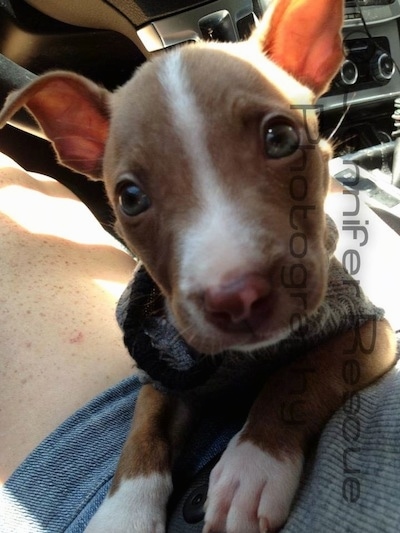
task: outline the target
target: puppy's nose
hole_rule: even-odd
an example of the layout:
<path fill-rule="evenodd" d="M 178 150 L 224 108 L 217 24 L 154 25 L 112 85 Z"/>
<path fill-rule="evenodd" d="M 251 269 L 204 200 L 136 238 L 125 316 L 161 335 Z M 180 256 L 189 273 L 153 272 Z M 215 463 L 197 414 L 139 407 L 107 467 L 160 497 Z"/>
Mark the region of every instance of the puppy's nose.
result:
<path fill-rule="evenodd" d="M 205 292 L 204 297 L 204 306 L 207 319 L 216 326 L 225 331 L 233 331 L 256 330 L 266 320 L 271 309 L 271 285 L 269 281 L 265 276 L 255 273 L 249 273 L 237 277 L 231 278 L 222 283 L 217 287 L 208 288 Z"/>

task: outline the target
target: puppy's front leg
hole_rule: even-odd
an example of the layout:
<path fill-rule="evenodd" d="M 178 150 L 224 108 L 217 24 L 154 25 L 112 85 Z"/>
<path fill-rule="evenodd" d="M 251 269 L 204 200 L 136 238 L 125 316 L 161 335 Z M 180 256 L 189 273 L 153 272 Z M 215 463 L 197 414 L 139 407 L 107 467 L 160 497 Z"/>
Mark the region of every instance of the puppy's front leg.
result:
<path fill-rule="evenodd" d="M 304 454 L 310 441 L 316 437 L 331 416 L 350 395 L 373 382 L 391 368 L 395 361 L 395 341 L 391 328 L 385 320 L 375 324 L 369 321 L 356 331 L 350 331 L 332 339 L 291 364 L 282 368 L 269 379 L 255 403 L 244 427 L 233 439 L 212 472 L 210 479 L 204 533 L 257 533 L 275 530 L 283 525 L 287 518 L 301 475 Z"/>
<path fill-rule="evenodd" d="M 172 491 L 171 466 L 176 450 L 180 445 L 188 419 L 188 409 L 183 403 L 156 390 L 150 385 L 144 385 L 138 397 L 131 430 L 122 452 L 109 494 L 87 527 L 86 533 L 163 533 L 165 529 L 167 501 Z"/>

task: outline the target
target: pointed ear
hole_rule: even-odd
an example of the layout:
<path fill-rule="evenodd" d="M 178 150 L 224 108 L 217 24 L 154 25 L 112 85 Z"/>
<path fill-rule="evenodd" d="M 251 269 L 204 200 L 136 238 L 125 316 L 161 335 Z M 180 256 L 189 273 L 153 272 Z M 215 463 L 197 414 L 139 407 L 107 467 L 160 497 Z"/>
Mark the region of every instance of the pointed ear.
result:
<path fill-rule="evenodd" d="M 53 144 L 61 163 L 94 179 L 101 179 L 102 162 L 109 126 L 109 92 L 84 77 L 72 73 L 59 71 L 41 76 L 22 89 L 12 93 L 8 96 L 3 109 L 0 113 L 0 128 L 24 105 L 35 118 L 46 136 Z"/>
<path fill-rule="evenodd" d="M 275 0 L 268 9 L 253 37 L 258 40 L 263 52 L 271 59 L 296 79 L 311 89 L 317 97 L 324 93 L 338 70 L 343 60 L 343 49 L 341 31 L 343 20 L 343 0 Z"/>

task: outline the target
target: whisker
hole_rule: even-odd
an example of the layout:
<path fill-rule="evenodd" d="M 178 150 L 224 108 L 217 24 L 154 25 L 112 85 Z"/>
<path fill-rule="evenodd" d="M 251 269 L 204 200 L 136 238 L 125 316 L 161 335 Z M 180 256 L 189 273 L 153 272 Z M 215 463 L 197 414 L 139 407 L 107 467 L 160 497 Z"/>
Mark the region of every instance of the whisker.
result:
<path fill-rule="evenodd" d="M 352 105 L 352 100 L 354 99 L 355 95 L 353 95 L 350 100 L 347 104 L 345 109 L 336 126 L 328 138 L 330 142 L 334 136 L 335 136 L 342 125 L 344 121 L 344 120 L 349 112 Z"/>

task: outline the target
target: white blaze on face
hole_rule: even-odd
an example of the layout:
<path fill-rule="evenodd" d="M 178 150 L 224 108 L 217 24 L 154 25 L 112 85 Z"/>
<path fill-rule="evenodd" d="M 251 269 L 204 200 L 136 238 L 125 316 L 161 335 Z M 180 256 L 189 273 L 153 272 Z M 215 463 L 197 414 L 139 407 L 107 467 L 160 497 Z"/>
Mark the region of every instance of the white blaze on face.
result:
<path fill-rule="evenodd" d="M 194 182 L 194 188 L 199 199 L 199 207 L 193 215 L 191 224 L 182 230 L 179 246 L 180 260 L 180 287 L 183 292 L 198 290 L 210 285 L 217 285 L 227 273 L 238 271 L 245 268 L 254 239 L 256 229 L 253 224 L 245 221 L 245 217 L 240 212 L 239 204 L 228 197 L 223 188 L 223 183 L 214 164 L 207 145 L 207 131 L 206 110 L 200 108 L 179 50 L 168 55 L 158 76 L 162 85 L 175 129 L 189 163 Z M 253 249 L 253 255 L 258 253 Z M 224 143 L 229 142 L 227 138 Z"/>

